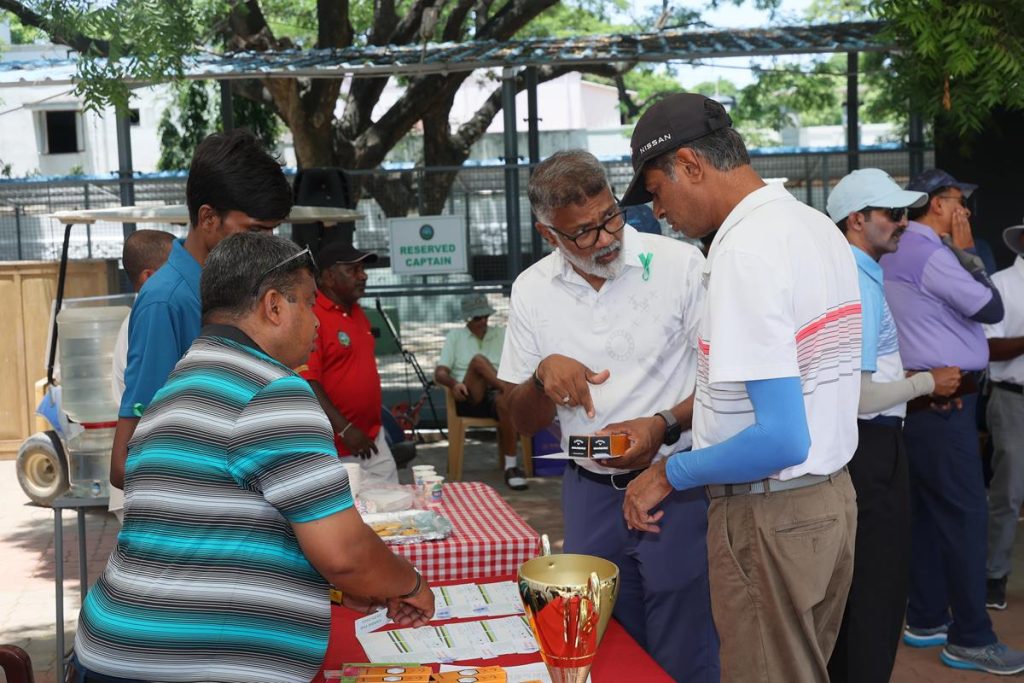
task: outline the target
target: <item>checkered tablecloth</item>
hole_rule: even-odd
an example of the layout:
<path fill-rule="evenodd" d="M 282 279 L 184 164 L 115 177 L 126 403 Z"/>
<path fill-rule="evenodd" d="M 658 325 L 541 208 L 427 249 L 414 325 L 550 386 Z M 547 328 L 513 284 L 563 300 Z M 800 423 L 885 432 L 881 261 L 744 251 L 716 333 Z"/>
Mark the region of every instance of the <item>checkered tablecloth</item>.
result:
<path fill-rule="evenodd" d="M 451 520 L 454 528 L 452 535 L 442 541 L 430 541 L 416 544 L 391 546 L 394 551 L 403 555 L 415 565 L 429 582 L 471 579 L 515 575 L 521 563 L 540 555 L 540 536 L 490 486 L 477 482 L 453 482 L 444 484 L 444 500 L 439 512 Z"/>

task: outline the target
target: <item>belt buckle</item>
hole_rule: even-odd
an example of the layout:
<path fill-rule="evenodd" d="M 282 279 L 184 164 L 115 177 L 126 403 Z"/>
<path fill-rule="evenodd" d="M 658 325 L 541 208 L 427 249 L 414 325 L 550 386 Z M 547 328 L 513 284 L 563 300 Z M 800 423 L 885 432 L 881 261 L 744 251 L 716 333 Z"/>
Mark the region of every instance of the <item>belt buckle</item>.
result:
<path fill-rule="evenodd" d="M 615 473 L 608 475 L 610 484 L 615 490 L 620 491 L 625 491 L 627 486 L 629 482 L 626 482 L 626 485 L 621 487 L 616 483 L 615 477 L 622 475 L 628 475 L 632 472 L 627 472 L 625 473 Z"/>

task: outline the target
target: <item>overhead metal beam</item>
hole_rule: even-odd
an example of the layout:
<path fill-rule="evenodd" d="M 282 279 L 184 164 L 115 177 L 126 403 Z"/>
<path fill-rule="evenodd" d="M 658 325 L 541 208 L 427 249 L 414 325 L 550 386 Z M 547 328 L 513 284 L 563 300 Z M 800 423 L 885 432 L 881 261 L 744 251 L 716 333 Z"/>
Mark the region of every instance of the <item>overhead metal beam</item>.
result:
<path fill-rule="evenodd" d="M 200 53 L 186 59 L 181 79 L 229 79 L 378 77 L 384 75 L 408 75 L 440 74 L 519 66 L 590 66 L 594 65 L 678 62 L 730 57 L 758 57 L 800 54 L 882 51 L 894 49 L 895 45 L 882 37 L 883 22 L 854 22 L 850 23 L 735 30 L 697 31 L 683 30 L 561 38 L 543 38 L 512 41 L 475 41 L 421 45 L 361 46 L 339 50 L 321 49 L 234 53 L 225 55 Z M 47 84 L 66 85 L 75 84 L 75 62 L 67 59 L 0 63 L 0 87 Z M 143 82 L 129 81 L 133 86 Z"/>

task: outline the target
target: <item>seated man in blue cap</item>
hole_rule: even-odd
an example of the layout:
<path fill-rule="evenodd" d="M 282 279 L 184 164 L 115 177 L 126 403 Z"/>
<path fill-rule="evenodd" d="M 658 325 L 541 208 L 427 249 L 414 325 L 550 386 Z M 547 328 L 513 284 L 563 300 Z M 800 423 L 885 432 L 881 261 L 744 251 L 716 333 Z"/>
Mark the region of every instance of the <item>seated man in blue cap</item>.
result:
<path fill-rule="evenodd" d="M 501 358 L 505 334 L 504 327 L 489 327 L 489 319 L 495 312 L 484 293 L 474 293 L 463 297 L 460 305 L 465 326 L 451 330 L 447 335 L 434 375 L 435 381 L 452 392 L 458 415 L 466 417 L 487 417 L 499 420 L 498 435 L 500 451 L 505 457 L 505 483 L 513 490 L 526 490 L 529 484 L 517 464 L 516 445 L 518 439 L 508 411 L 507 397 L 497 376 L 496 366 Z"/>

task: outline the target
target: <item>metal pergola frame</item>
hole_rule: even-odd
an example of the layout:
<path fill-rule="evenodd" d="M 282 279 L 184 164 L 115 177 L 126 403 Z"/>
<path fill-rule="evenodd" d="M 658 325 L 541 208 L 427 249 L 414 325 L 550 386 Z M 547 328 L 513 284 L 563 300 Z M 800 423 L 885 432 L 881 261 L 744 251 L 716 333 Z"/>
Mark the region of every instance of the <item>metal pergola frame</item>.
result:
<path fill-rule="evenodd" d="M 539 163 L 539 138 L 536 100 L 538 67 L 678 62 L 730 57 L 764 57 L 803 54 L 847 53 L 847 150 L 849 170 L 859 167 L 858 65 L 858 53 L 888 51 L 897 47 L 884 37 L 884 23 L 870 21 L 738 30 L 668 30 L 663 32 L 504 41 L 476 41 L 394 46 L 364 46 L 341 49 L 290 50 L 278 52 L 203 53 L 187 58 L 182 72 L 166 79 L 213 80 L 220 81 L 225 130 L 233 128 L 229 81 L 242 79 L 378 77 L 396 75 L 418 76 L 501 68 L 505 148 L 506 212 L 511 273 L 519 272 L 521 259 L 518 146 L 515 103 L 517 69 L 527 69 L 529 164 Z M 75 84 L 76 60 L 70 59 L 0 63 L 0 88 Z M 135 203 L 128 117 L 118 114 L 117 130 L 122 204 Z M 912 165 L 923 166 L 923 152 L 912 152 Z M 143 86 L 150 82 L 132 81 L 130 85 Z M 539 239 L 533 239 L 533 250 L 539 250 Z M 125 224 L 126 235 L 135 227 Z"/>

